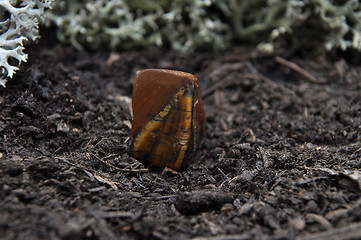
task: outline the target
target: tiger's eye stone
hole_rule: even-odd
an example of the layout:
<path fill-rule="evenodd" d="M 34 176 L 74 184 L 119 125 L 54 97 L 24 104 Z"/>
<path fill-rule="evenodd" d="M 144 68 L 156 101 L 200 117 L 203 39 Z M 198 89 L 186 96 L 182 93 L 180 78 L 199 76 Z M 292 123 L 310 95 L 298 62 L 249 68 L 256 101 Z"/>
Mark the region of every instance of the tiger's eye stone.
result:
<path fill-rule="evenodd" d="M 133 87 L 132 106 L 133 113 L 132 128 L 132 141 L 131 145 L 133 157 L 148 166 L 159 168 L 163 168 L 167 167 L 176 170 L 181 170 L 186 168 L 190 164 L 193 153 L 201 142 L 205 129 L 205 114 L 197 79 L 194 75 L 180 71 L 160 69 L 147 69 L 138 73 L 135 79 Z"/>

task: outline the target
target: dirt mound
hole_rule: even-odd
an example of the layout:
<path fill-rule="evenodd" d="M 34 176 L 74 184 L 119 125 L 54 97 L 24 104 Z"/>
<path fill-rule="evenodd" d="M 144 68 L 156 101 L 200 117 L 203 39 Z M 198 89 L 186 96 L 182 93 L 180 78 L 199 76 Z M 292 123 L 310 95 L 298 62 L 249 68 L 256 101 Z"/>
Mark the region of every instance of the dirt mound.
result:
<path fill-rule="evenodd" d="M 3 239 L 146 239 L 211 239 L 293 239 L 349 239 L 361 237 L 361 193 L 360 189 L 361 147 L 361 67 L 349 65 L 342 60 L 331 62 L 325 59 L 310 59 L 286 58 L 286 52 L 269 55 L 244 47 L 235 47 L 226 53 L 218 54 L 201 53 L 186 57 L 163 51 L 140 51 L 116 53 L 102 52 L 98 53 L 78 52 L 67 46 L 49 43 L 45 40 L 30 50 L 30 62 L 0 92 L 0 155 L 0 234 Z M 181 70 L 195 74 L 200 81 L 206 113 L 206 137 L 196 153 L 192 164 L 186 171 L 178 173 L 167 170 L 159 172 L 149 170 L 129 155 L 131 117 L 129 105 L 133 80 L 137 71 L 146 68 L 167 68 Z"/>

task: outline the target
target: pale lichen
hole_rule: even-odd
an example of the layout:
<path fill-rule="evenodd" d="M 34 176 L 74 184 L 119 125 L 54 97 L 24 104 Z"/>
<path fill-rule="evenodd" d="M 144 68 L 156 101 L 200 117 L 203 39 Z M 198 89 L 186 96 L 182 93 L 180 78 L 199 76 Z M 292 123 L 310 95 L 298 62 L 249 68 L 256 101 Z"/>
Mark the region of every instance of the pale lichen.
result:
<path fill-rule="evenodd" d="M 361 3 L 357 0 L 254 0 L 250 1 L 240 0 L 156 0 L 152 1 L 142 0 L 57 0 L 54 11 L 48 13 L 48 24 L 54 23 L 58 28 L 59 39 L 70 42 L 79 49 L 87 48 L 98 49 L 102 48 L 121 49 L 131 49 L 139 47 L 153 47 L 166 46 L 181 52 L 190 52 L 200 48 L 211 48 L 215 50 L 225 49 L 233 42 L 260 44 L 274 48 L 282 46 L 291 47 L 302 44 L 312 49 L 323 49 L 328 51 L 334 49 L 345 50 L 349 48 L 361 51 Z"/>
<path fill-rule="evenodd" d="M 12 78 L 14 74 L 19 68 L 20 64 L 27 61 L 27 54 L 23 53 L 24 47 L 24 43 L 29 40 L 34 40 L 39 36 L 38 31 L 38 22 L 43 16 L 44 8 L 50 7 L 51 0 L 25 0 L 21 1 L 11 0 L 2 0 L 0 3 L 0 58 L 0 66 L 1 72 L 0 81 L 0 85 L 5 86 L 6 80 L 8 78 Z"/>
<path fill-rule="evenodd" d="M 357 0 L 332 1 L 332 0 L 255 0 L 251 1 L 235 0 L 226 0 L 219 3 L 225 5 L 222 9 L 227 9 L 225 12 L 232 23 L 235 38 L 244 41 L 256 43 L 270 43 L 276 47 L 283 46 L 301 44 L 316 49 L 322 48 L 328 51 L 339 48 L 343 50 L 351 48 L 361 51 L 361 3 Z"/>
<path fill-rule="evenodd" d="M 190 52 L 197 48 L 201 47 L 217 49 L 225 49 L 230 42 L 231 34 L 230 27 L 219 18 L 219 13 L 213 13 L 210 9 L 215 6 L 215 0 L 178 0 L 174 1 L 164 0 L 151 1 L 141 0 L 110 0 L 82 1 L 62 0 L 54 3 L 54 10 L 47 13 L 48 24 L 54 23 L 58 28 L 58 35 L 59 39 L 70 42 L 78 49 L 88 48 L 95 49 L 103 48 L 122 49 L 132 49 L 140 47 L 150 47 L 169 46 L 173 49 L 182 52 Z"/>

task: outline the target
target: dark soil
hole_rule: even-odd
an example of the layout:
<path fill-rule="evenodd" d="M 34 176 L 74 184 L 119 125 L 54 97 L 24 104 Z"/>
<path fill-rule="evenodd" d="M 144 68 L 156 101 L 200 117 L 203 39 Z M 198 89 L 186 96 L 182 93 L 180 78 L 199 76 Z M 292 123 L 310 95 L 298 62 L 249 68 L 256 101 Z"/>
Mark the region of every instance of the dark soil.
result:
<path fill-rule="evenodd" d="M 29 50 L 29 61 L 15 77 L 8 82 L 7 87 L 0 90 L 0 188 L 0 239 L 283 239 L 361 239 L 361 66 L 354 66 L 341 59 L 332 61 L 325 58 L 311 59 L 298 58 L 283 50 L 271 55 L 258 52 L 252 48 L 236 46 L 227 52 L 218 54 L 200 53 L 185 57 L 172 52 L 156 50 L 125 52 L 79 52 L 70 47 L 55 43 L 45 38 Z M 181 70 L 195 74 L 199 79 L 206 111 L 206 135 L 189 168 L 182 172 L 150 170 L 129 155 L 131 119 L 130 104 L 132 85 L 136 72 L 146 68 L 165 68 Z M 299 68 L 294 70 L 290 63 L 296 64 Z"/>

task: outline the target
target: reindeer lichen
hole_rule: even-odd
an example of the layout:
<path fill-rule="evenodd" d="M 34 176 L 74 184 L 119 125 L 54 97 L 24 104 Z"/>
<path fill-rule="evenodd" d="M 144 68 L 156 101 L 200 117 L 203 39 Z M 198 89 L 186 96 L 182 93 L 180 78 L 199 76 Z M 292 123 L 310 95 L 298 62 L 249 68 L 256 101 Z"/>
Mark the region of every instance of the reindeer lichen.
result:
<path fill-rule="evenodd" d="M 216 49 L 225 49 L 230 42 L 231 32 L 228 26 L 220 19 L 218 14 L 210 12 L 210 8 L 214 7 L 214 0 L 178 0 L 174 1 L 164 0 L 149 1 L 145 0 L 106 0 L 86 1 L 58 0 L 54 5 L 53 11 L 47 13 L 48 24 L 53 23 L 58 27 L 58 35 L 59 39 L 70 42 L 78 49 L 88 48 L 93 49 L 105 48 L 118 49 L 132 49 L 142 47 L 150 47 L 169 46 L 173 49 L 182 52 L 189 52 L 200 47 L 206 47 Z"/>
<path fill-rule="evenodd" d="M 42 17 L 45 8 L 50 7 L 51 0 L 25 0 L 21 1 L 11 0 L 1 0 L 0 3 L 0 66 L 1 72 L 0 81 L 0 85 L 5 86 L 7 78 L 12 78 L 14 74 L 19 68 L 20 64 L 27 61 L 27 54 L 23 52 L 24 48 L 24 43 L 29 40 L 35 40 L 38 36 L 38 22 Z"/>
<path fill-rule="evenodd" d="M 152 1 L 142 0 L 57 0 L 53 11 L 48 13 L 48 20 L 57 26 L 59 39 L 70 42 L 79 49 L 87 48 L 96 49 L 104 48 L 119 49 L 131 49 L 141 47 L 152 47 L 167 46 L 175 50 L 183 52 L 190 52 L 200 48 L 224 49 L 233 42 L 260 44 L 262 48 L 272 49 L 281 46 L 285 47 L 304 46 L 315 50 L 320 49 L 327 50 L 338 49 L 345 50 L 349 48 L 361 51 L 361 3 L 357 0 L 254 0 L 250 1 L 242 0 L 156 0 Z"/>
<path fill-rule="evenodd" d="M 290 47 L 297 45 L 301 45 L 317 49 L 321 48 L 327 51 L 334 49 L 340 49 L 344 51 L 349 48 L 361 51 L 361 3 L 357 0 L 345 0 L 341 1 L 327 0 L 308 0 L 304 1 L 296 0 L 255 0 L 251 1 L 233 0 L 228 0 L 224 2 L 222 0 L 219 4 L 227 4 L 224 8 L 231 9 L 227 14 L 232 23 L 234 33 L 236 38 L 245 41 L 258 43 L 263 42 L 262 47 L 267 43 L 277 47 L 291 45 Z"/>

